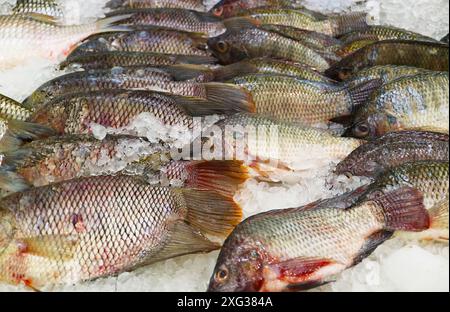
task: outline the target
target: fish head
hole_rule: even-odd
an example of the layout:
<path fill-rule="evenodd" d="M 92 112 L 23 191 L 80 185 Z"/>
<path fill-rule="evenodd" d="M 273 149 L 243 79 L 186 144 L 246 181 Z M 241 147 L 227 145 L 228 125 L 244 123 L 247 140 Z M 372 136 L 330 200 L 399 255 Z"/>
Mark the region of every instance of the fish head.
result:
<path fill-rule="evenodd" d="M 220 1 L 212 8 L 210 12 L 214 15 L 218 17 L 220 17 L 227 18 L 235 16 L 238 12 L 244 9 L 240 0 L 224 0 Z"/>
<path fill-rule="evenodd" d="M 226 33 L 220 36 L 208 39 L 208 47 L 212 52 L 215 57 L 224 65 L 225 65 L 240 61 L 248 57 L 245 46 L 240 39 L 239 32 L 227 31 Z"/>
<path fill-rule="evenodd" d="M 377 113 L 371 114 L 357 122 L 353 127 L 351 131 L 353 136 L 357 138 L 373 140 L 389 132 L 393 129 L 400 129 L 396 118 L 388 114 L 381 112 Z"/>
<path fill-rule="evenodd" d="M 208 287 L 208 292 L 251 292 L 258 291 L 263 283 L 263 261 L 264 257 L 258 248 L 258 244 L 252 240 L 246 238 L 244 241 L 236 239 L 236 237 L 231 234 L 230 238 L 226 241 L 222 249 Z"/>
<path fill-rule="evenodd" d="M 362 155 L 352 155 L 337 165 L 335 172 L 335 174 L 340 175 L 344 175 L 350 178 L 353 176 L 359 176 L 372 177 L 376 176 L 383 171 L 383 164 L 380 164 L 377 160 L 369 159 L 363 159 L 358 157 Z"/>

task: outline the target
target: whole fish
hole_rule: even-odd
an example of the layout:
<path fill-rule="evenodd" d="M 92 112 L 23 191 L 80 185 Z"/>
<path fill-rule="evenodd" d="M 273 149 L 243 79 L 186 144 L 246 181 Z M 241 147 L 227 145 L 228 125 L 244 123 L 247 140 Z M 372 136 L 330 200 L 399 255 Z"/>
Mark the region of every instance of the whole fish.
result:
<path fill-rule="evenodd" d="M 29 120 L 50 127 L 58 134 L 90 134 L 92 130 L 92 123 L 109 128 L 120 129 L 129 125 L 135 118 L 144 113 L 149 114 L 155 118 L 155 122 L 165 127 L 180 127 L 186 131 L 193 128 L 195 121 L 192 117 L 225 113 L 238 111 L 237 107 L 233 108 L 222 105 L 217 105 L 206 101 L 183 97 L 179 97 L 144 91 L 109 90 L 105 91 L 86 92 L 59 97 L 36 110 Z"/>
<path fill-rule="evenodd" d="M 303 2 L 300 0 L 294 0 L 296 1 L 288 0 L 221 0 L 211 9 L 211 13 L 217 16 L 226 18 L 235 16 L 244 11 L 251 9 L 259 8 L 263 7 L 280 8 L 287 7 L 302 8 L 301 3 Z"/>
<path fill-rule="evenodd" d="M 448 71 L 449 53 L 448 54 L 449 46 L 440 43 L 400 40 L 387 40 L 374 43 L 359 50 L 348 56 L 327 70 L 326 74 L 331 78 L 344 80 L 358 72 L 366 68 L 378 65 L 401 65 L 412 66 L 437 71 Z"/>
<path fill-rule="evenodd" d="M 241 163 L 234 161 L 180 161 L 172 160 L 169 151 L 161 145 L 153 144 L 139 138 L 127 136 L 106 136 L 102 141 L 87 135 L 70 135 L 61 137 L 35 141 L 28 144 L 15 151 L 5 153 L 0 168 L 0 188 L 12 192 L 23 191 L 31 187 L 37 187 L 84 177 L 101 175 L 122 174 L 140 176 L 153 185 L 185 187 L 209 189 L 233 196 L 238 186 L 244 182 L 249 177 L 247 168 Z"/>
<path fill-rule="evenodd" d="M 255 104 L 257 113 L 290 122 L 300 122 L 305 125 L 314 126 L 325 124 L 338 117 L 347 116 L 351 115 L 353 111 L 366 101 L 373 91 L 379 87 L 379 81 L 371 81 L 362 85 L 357 86 L 351 90 L 331 83 L 317 82 L 299 79 L 294 77 L 268 74 L 253 74 L 234 78 L 228 82 L 238 86 L 249 91 Z"/>
<path fill-rule="evenodd" d="M 228 29 L 238 29 L 241 27 L 268 25 L 275 25 L 286 26 L 322 33 L 331 36 L 338 36 L 349 32 L 356 29 L 362 29 L 367 27 L 366 17 L 366 13 L 353 13 L 345 15 L 327 16 L 318 16 L 313 11 L 298 9 L 283 9 L 262 8 L 256 9 L 249 12 L 244 12 L 233 18 L 228 19 L 224 22 Z"/>
<path fill-rule="evenodd" d="M 299 63 L 268 58 L 255 58 L 253 59 L 243 60 L 243 61 L 214 69 L 213 73 L 215 81 L 226 81 L 238 76 L 250 74 L 271 74 L 291 76 L 300 79 L 328 83 L 333 83 L 334 81 L 324 76 L 309 66 Z"/>
<path fill-rule="evenodd" d="M 204 141 L 203 150 L 207 149 L 211 145 L 224 154 L 217 155 L 220 159 L 237 160 L 252 164 L 263 174 L 272 171 L 277 172 L 277 169 L 297 171 L 305 171 L 329 165 L 333 161 L 341 161 L 362 144 L 362 141 L 334 136 L 326 131 L 275 120 L 258 115 L 244 114 L 238 114 L 228 117 L 214 125 L 211 130 L 215 133 L 219 130 L 218 137 L 208 138 Z M 208 129 L 203 133 L 209 133 Z"/>
<path fill-rule="evenodd" d="M 340 39 L 344 44 L 341 53 L 338 52 L 339 55 L 344 57 L 367 45 L 371 44 L 377 41 L 388 40 L 409 40 L 414 41 L 437 42 L 435 39 L 410 31 L 399 28 L 389 26 L 371 25 L 366 28 L 357 30 L 340 37 Z"/>
<path fill-rule="evenodd" d="M 201 34 L 207 37 L 215 37 L 224 33 L 226 29 L 221 19 L 208 13 L 204 13 L 190 10 L 171 8 L 159 8 L 155 9 L 137 9 L 121 10 L 109 15 L 109 16 L 122 15 L 131 15 L 131 17 L 125 20 L 120 21 L 120 24 L 125 25 L 143 27 L 157 27 Z"/>
<path fill-rule="evenodd" d="M 81 44 L 68 56 L 67 61 L 69 62 L 73 59 L 90 53 L 109 52 L 113 52 L 117 51 L 124 52 L 147 52 L 171 54 L 190 55 L 210 57 L 209 53 L 205 51 L 202 47 L 206 47 L 207 43 L 206 39 L 200 37 L 196 34 L 191 34 L 168 30 L 159 30 L 142 30 L 127 32 L 114 32 L 90 37 L 87 41 Z"/>
<path fill-rule="evenodd" d="M 145 66 L 175 65 L 178 64 L 210 64 L 216 61 L 214 57 L 191 55 L 179 55 L 145 52 L 122 52 L 109 52 L 89 53 L 76 57 L 72 57 L 61 64 L 59 68 L 63 69 L 67 67 L 80 68 L 80 67 L 86 70 L 93 70 L 106 69 L 116 67 Z"/>
<path fill-rule="evenodd" d="M 95 23 L 85 25 L 67 26 L 62 26 L 57 24 L 52 20 L 43 16 L 13 15 L 9 16 L 0 16 L 0 46 L 2 46 L 0 53 L 0 70 L 11 68 L 24 63 L 31 57 L 40 57 L 52 60 L 56 60 L 62 55 L 67 55 L 75 44 L 93 34 L 121 30 L 126 30 L 126 28 L 119 26 L 112 26 L 112 24 L 129 17 L 121 15 L 100 20 Z"/>
<path fill-rule="evenodd" d="M 22 103 L 27 107 L 34 109 L 44 106 L 57 97 L 72 93 L 81 93 L 89 91 L 110 90 L 120 89 L 133 90 L 161 91 L 169 93 L 207 99 L 217 104 L 221 104 L 224 110 L 234 109 L 238 106 L 248 107 L 244 110 L 253 111 L 253 104 L 250 96 L 247 91 L 241 89 L 233 85 L 217 83 L 200 83 L 205 81 L 209 81 L 214 78 L 208 76 L 209 70 L 205 73 L 203 68 L 197 71 L 198 67 L 183 66 L 168 66 L 155 68 L 147 67 L 133 67 L 123 68 L 117 67 L 112 69 L 87 72 L 76 72 L 58 77 L 46 83 L 40 87 Z"/>
<path fill-rule="evenodd" d="M 53 0 L 18 0 L 12 11 L 15 14 L 27 14 L 32 13 L 41 14 L 53 17 L 57 19 L 61 19 L 64 17 L 64 13 L 57 1 Z"/>
<path fill-rule="evenodd" d="M 373 94 L 367 104 L 360 108 L 355 115 L 354 126 L 349 132 L 356 137 L 363 138 L 375 138 L 392 131 L 421 129 L 436 130 L 439 132 L 448 132 L 449 126 L 449 81 L 448 72 L 432 72 L 397 79 L 383 86 Z"/>
<path fill-rule="evenodd" d="M 442 161 L 449 161 L 449 139 L 448 134 L 418 131 L 402 131 L 389 133 L 373 141 L 363 145 L 354 151 L 343 161 L 336 167 L 336 174 L 349 174 L 355 176 L 377 177 L 387 171 L 405 163 L 412 162 L 429 160 Z"/>
<path fill-rule="evenodd" d="M 212 38 L 208 40 L 208 46 L 213 52 L 216 57 L 224 64 L 230 64 L 247 58 L 266 57 L 278 58 L 306 64 L 321 72 L 329 68 L 334 61 L 327 58 L 327 56 L 320 53 L 299 42 L 275 33 L 256 28 L 244 28 L 238 31 L 230 31 L 216 38 Z"/>
<path fill-rule="evenodd" d="M 198 11 L 201 12 L 205 12 L 206 8 L 202 0 L 185 0 L 181 1 L 177 0 L 162 0 L 157 1 L 151 0 L 111 0 L 106 3 L 106 8 L 114 9 L 129 8 L 137 8 L 141 9 L 146 8 L 178 8 Z"/>
<path fill-rule="evenodd" d="M 22 193 L 16 193 L 0 201 L 0 247 L 2 251 L 0 255 L 0 280 L 13 284 L 23 284 L 34 289 L 40 289 L 60 284 L 71 284 L 128 271 L 159 261 L 182 255 L 216 250 L 220 245 L 209 240 L 203 235 L 210 234 L 222 236 L 230 232 L 241 219 L 242 215 L 241 209 L 232 199 L 210 191 L 160 187 L 154 187 L 136 178 L 124 176 L 100 176 L 75 180 L 28 190 Z"/>
<path fill-rule="evenodd" d="M 331 281 L 344 270 L 357 264 L 367 257 L 381 244 L 392 236 L 392 232 L 397 230 L 420 231 L 429 228 L 429 216 L 422 203 L 423 199 L 419 191 L 409 188 L 403 188 L 367 201 L 360 202 L 348 209 L 335 208 L 332 201 L 327 207 L 313 204 L 299 208 L 269 211 L 249 218 L 236 227 L 223 245 L 207 291 L 220 292 L 255 292 L 296 291 L 310 289 Z"/>

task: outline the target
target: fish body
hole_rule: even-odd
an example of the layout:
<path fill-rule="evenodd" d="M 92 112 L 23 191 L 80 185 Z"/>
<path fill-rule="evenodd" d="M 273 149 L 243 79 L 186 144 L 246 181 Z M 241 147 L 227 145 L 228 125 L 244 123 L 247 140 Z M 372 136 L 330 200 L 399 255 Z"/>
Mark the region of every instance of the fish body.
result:
<path fill-rule="evenodd" d="M 379 65 L 401 65 L 417 67 L 437 71 L 448 71 L 449 54 L 448 53 L 448 45 L 440 43 L 401 40 L 386 40 L 371 44 L 360 49 L 346 57 L 339 62 L 328 69 L 326 73 L 330 78 L 344 80 L 358 72 L 366 68 Z"/>
<path fill-rule="evenodd" d="M 306 64 L 321 72 L 330 67 L 332 61 L 327 59 L 318 52 L 299 42 L 275 33 L 256 28 L 245 28 L 238 31 L 232 31 L 228 32 L 223 35 L 216 38 L 212 38 L 208 40 L 208 45 L 218 59 L 224 64 L 230 64 L 247 58 L 266 57 L 278 58 Z"/>
<path fill-rule="evenodd" d="M 448 134 L 418 131 L 402 131 L 389 133 L 371 142 L 366 143 L 354 151 L 343 161 L 336 167 L 336 174 L 350 174 L 356 176 L 365 176 L 375 178 L 385 172 L 403 164 L 411 162 L 424 161 L 449 161 L 449 139 Z"/>
<path fill-rule="evenodd" d="M 0 116 L 2 116 L 6 118 L 11 119 L 22 121 L 26 121 L 30 116 L 32 112 L 25 108 L 21 105 L 21 104 L 14 100 L 10 98 L 3 95 L 0 95 Z"/>
<path fill-rule="evenodd" d="M 111 24 L 127 17 L 119 16 L 104 19 L 92 24 L 72 26 L 61 26 L 53 22 L 53 20 L 48 20 L 44 17 L 40 17 L 24 15 L 11 15 L 9 16 L 0 16 L 0 44 L 2 47 L 0 54 L 0 69 L 8 69 L 24 63 L 31 57 L 41 57 L 47 59 L 54 60 L 63 55 L 67 55 L 72 47 L 80 41 L 94 34 L 117 30 L 126 30 L 122 27 L 111 26 Z"/>
<path fill-rule="evenodd" d="M 225 18 L 233 17 L 241 13 L 246 11 L 250 11 L 254 9 L 264 7 L 277 8 L 290 7 L 301 8 L 301 1 L 279 0 L 221 0 L 211 9 L 211 13 L 217 16 Z"/>
<path fill-rule="evenodd" d="M 133 177 L 115 176 L 99 176 L 46 186 L 11 195 L 0 202 L 1 230 L 0 280 L 13 284 L 22 284 L 37 289 L 62 284 L 71 284 L 100 277 L 108 276 L 135 269 L 151 263 L 186 254 L 212 251 L 220 246 L 205 238 L 203 234 L 226 235 L 240 221 L 242 214 L 240 209 L 231 199 L 209 191 L 156 187 Z"/>
<path fill-rule="evenodd" d="M 214 16 L 208 13 L 204 13 L 190 10 L 170 8 L 158 8 L 156 9 L 137 9 L 123 10 L 116 12 L 108 16 L 121 15 L 132 15 L 129 19 L 119 22 L 123 25 L 127 25 L 136 27 L 156 27 L 201 34 L 207 37 L 214 37 L 223 34 L 226 30 L 225 26 L 220 18 Z"/>
<path fill-rule="evenodd" d="M 313 204 L 298 208 L 269 211 L 249 218 L 235 228 L 224 244 L 217 261 L 215 269 L 210 281 L 208 291 L 219 292 L 265 292 L 296 291 L 310 289 L 331 281 L 344 270 L 357 264 L 373 252 L 378 246 L 391 237 L 392 231 L 400 229 L 419 231 L 429 228 L 429 217 L 421 202 L 423 198 L 417 190 L 405 188 L 371 200 L 360 202 L 344 210 L 332 200 L 321 204 Z"/>
<path fill-rule="evenodd" d="M 449 126 L 449 108 L 448 103 L 449 97 L 448 72 L 432 72 L 408 77 L 399 78 L 383 86 L 372 95 L 367 104 L 362 107 L 355 115 L 355 124 L 351 131 L 354 136 L 361 138 L 376 138 L 388 132 L 403 130 L 426 129 L 432 130 L 434 129 L 439 132 L 448 132 Z"/>
<path fill-rule="evenodd" d="M 202 0 L 185 0 L 181 1 L 175 0 L 165 0 L 161 1 L 147 0 L 112 0 L 107 2 L 106 7 L 115 10 L 117 9 L 130 8 L 144 9 L 149 8 L 178 8 L 197 11 L 201 12 L 205 12 L 206 8 Z"/>
<path fill-rule="evenodd" d="M 170 54 L 188 55 L 203 56 L 207 57 L 211 55 L 200 47 L 206 47 L 207 40 L 195 34 L 191 34 L 169 30 L 141 30 L 126 32 L 114 32 L 107 34 L 98 35 L 90 37 L 87 41 L 81 44 L 68 56 L 67 61 L 69 62 L 73 59 L 90 53 L 111 52 L 146 52 Z"/>
<path fill-rule="evenodd" d="M 13 9 L 13 14 L 27 14 L 32 13 L 41 14 L 53 17 L 57 19 L 61 19 L 64 17 L 64 13 L 62 9 L 59 5 L 56 0 L 18 0 L 15 5 Z"/>

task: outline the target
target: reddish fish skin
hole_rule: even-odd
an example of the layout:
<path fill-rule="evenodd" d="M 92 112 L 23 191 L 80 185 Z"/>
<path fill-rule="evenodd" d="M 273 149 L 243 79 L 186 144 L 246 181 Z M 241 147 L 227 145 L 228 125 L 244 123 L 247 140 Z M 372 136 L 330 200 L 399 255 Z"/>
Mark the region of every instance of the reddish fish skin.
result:
<path fill-rule="evenodd" d="M 223 0 L 218 3 L 211 9 L 211 13 L 217 16 L 225 18 L 234 17 L 239 13 L 247 10 L 262 7 L 270 7 L 274 8 L 291 7 L 302 7 L 295 3 L 299 1 L 277 0 Z"/>

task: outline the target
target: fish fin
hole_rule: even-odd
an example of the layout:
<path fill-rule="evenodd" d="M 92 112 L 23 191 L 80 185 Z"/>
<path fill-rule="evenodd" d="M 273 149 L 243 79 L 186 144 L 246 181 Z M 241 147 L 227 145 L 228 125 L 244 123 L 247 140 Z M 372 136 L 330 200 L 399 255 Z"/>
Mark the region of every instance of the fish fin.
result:
<path fill-rule="evenodd" d="M 209 240 L 201 233 L 190 225 L 183 221 L 176 221 L 173 225 L 169 232 L 169 236 L 166 243 L 162 249 L 155 254 L 152 254 L 146 262 L 145 260 L 143 265 L 147 265 L 164 260 L 184 255 L 196 253 L 207 253 L 219 249 L 220 245 Z"/>
<path fill-rule="evenodd" d="M 182 189 L 181 191 L 184 197 L 187 208 L 187 221 L 194 227 L 198 229 L 203 233 L 221 236 L 227 236 L 242 219 L 242 209 L 232 198 L 224 196 L 213 191 L 186 189 Z"/>
<path fill-rule="evenodd" d="M 34 20 L 37 21 L 44 23 L 53 25 L 57 25 L 58 24 L 58 20 L 54 17 L 49 15 L 39 13 L 29 12 L 30 13 L 20 14 L 29 17 Z"/>
<path fill-rule="evenodd" d="M 328 284 L 333 282 L 335 281 L 324 281 L 318 280 L 316 281 L 312 281 L 296 283 L 297 284 L 291 284 L 287 286 L 288 290 L 288 291 L 297 292 L 305 291 L 320 287 Z"/>
<path fill-rule="evenodd" d="M 6 191 L 15 193 L 16 192 L 20 192 L 25 190 L 29 188 L 30 186 L 24 179 L 24 178 L 15 172 L 7 170 L 2 166 L 1 168 L 0 166 L 0 189 L 6 190 Z"/>
<path fill-rule="evenodd" d="M 221 82 L 229 80 L 233 78 L 244 74 L 248 74 L 257 73 L 258 69 L 253 65 L 248 62 L 244 61 L 243 61 L 236 63 L 219 68 L 214 70 L 214 74 L 215 80 Z"/>
<path fill-rule="evenodd" d="M 261 22 L 251 17 L 233 17 L 225 20 L 223 22 L 228 31 L 239 31 L 245 28 L 257 27 L 261 26 Z"/>
<path fill-rule="evenodd" d="M 419 190 L 408 187 L 403 187 L 386 194 L 381 194 L 377 191 L 369 198 L 382 207 L 385 219 L 385 230 L 392 231 L 405 231 L 418 232 L 429 229 L 430 225 L 430 216 L 424 205 L 424 200 L 423 195 Z"/>
<path fill-rule="evenodd" d="M 217 60 L 215 57 L 211 56 L 207 56 L 187 55 L 176 55 L 174 57 L 178 63 L 189 64 L 195 64 L 199 65 L 206 64 L 214 64 Z"/>
<path fill-rule="evenodd" d="M 122 31 L 123 32 L 133 30 L 130 27 L 121 25 L 114 25 L 117 23 L 121 21 L 123 21 L 133 16 L 131 15 L 133 14 L 123 14 L 125 15 L 120 15 L 107 17 L 99 20 L 96 22 L 97 30 L 92 34 L 96 34 L 110 32 L 118 32 Z M 69 52 L 72 54 L 73 50 Z"/>
<path fill-rule="evenodd" d="M 234 196 L 238 189 L 239 185 L 243 184 L 246 180 L 250 178 L 248 169 L 241 161 L 200 161 L 196 162 L 193 162 L 187 166 L 187 171 L 189 172 L 187 182 L 187 187 L 194 188 L 206 189 L 214 191 L 225 196 L 232 197 Z"/>
<path fill-rule="evenodd" d="M 346 126 L 350 127 L 354 122 L 354 116 L 352 115 L 342 115 L 344 116 L 339 116 L 331 119 L 329 120 L 330 122 Z M 345 131 L 344 129 L 343 131 Z"/>
<path fill-rule="evenodd" d="M 40 153 L 33 153 L 33 150 L 29 148 L 23 147 L 19 149 L 5 152 L 2 164 L 2 167 L 5 167 L 9 169 L 7 170 L 16 170 L 18 166 L 19 167 L 23 165 L 26 160 L 30 157 L 31 157 L 33 161 L 37 161 L 41 159 L 38 155 L 40 155 Z"/>
<path fill-rule="evenodd" d="M 380 88 L 383 83 L 382 79 L 375 79 L 368 81 L 358 85 L 349 87 L 347 90 L 349 93 L 352 100 L 352 113 L 356 112 L 360 107 L 367 103 L 369 99 L 373 92 Z"/>
<path fill-rule="evenodd" d="M 334 26 L 334 36 L 340 36 L 356 30 L 363 29 L 368 27 L 367 18 L 367 13 L 363 12 L 352 12 L 352 13 L 337 15 L 330 16 L 329 19 Z"/>
<path fill-rule="evenodd" d="M 224 105 L 224 107 L 237 105 L 241 106 L 248 107 L 247 111 L 252 113 L 256 112 L 256 107 L 252 96 L 250 92 L 244 89 L 234 85 L 230 84 L 218 83 L 211 82 L 203 84 L 206 94 L 206 98 L 210 101 L 215 103 Z"/>
<path fill-rule="evenodd" d="M 160 66 L 164 71 L 171 74 L 173 78 L 177 81 L 184 81 L 193 79 L 198 78 L 203 75 L 209 76 L 208 75 L 212 78 L 213 74 L 212 70 L 207 67 L 199 65 L 191 64 L 177 64 L 179 65 Z"/>
<path fill-rule="evenodd" d="M 447 196 L 446 198 L 438 203 L 429 210 L 430 217 L 431 221 L 430 229 L 440 229 L 438 230 L 444 229 L 448 230 L 449 228 L 449 197 Z"/>
<path fill-rule="evenodd" d="M 360 250 L 353 261 L 353 265 L 357 265 L 358 264 L 373 253 L 377 247 L 393 236 L 393 232 L 391 231 L 387 231 L 381 230 L 383 231 L 378 231 L 374 233 L 367 237 L 362 248 Z"/>
<path fill-rule="evenodd" d="M 1 140 L 0 147 L 0 152 L 18 149 L 17 148 L 21 145 L 27 141 L 36 140 L 34 139 L 49 137 L 55 134 L 55 131 L 47 126 L 35 123 L 26 122 L 15 120 L 8 120 L 7 123 L 8 129 Z"/>
<path fill-rule="evenodd" d="M 37 256 L 50 259 L 61 260 L 61 259 L 66 261 L 72 259 L 75 255 L 76 249 L 78 245 L 78 241 L 68 236 L 56 235 L 49 235 L 47 236 L 40 236 L 27 238 L 19 240 L 24 244 L 24 249 L 23 253 Z"/>

